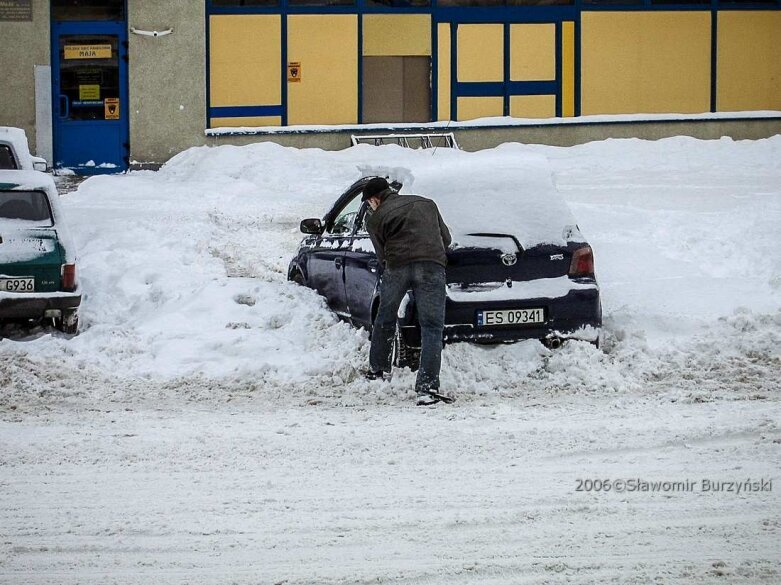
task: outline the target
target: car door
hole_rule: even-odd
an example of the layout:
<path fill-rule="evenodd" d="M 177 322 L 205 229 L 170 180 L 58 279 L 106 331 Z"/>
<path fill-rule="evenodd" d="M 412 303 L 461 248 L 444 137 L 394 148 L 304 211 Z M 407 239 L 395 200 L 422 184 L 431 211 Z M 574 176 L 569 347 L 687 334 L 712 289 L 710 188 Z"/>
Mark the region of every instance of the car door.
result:
<path fill-rule="evenodd" d="M 344 257 L 345 291 L 348 309 L 353 323 L 359 326 L 370 327 L 372 319 L 371 311 L 374 294 L 380 274 L 380 264 L 373 245 L 366 228 L 366 221 L 369 215 L 368 205 L 363 203 L 357 215 L 353 236 Z"/>
<path fill-rule="evenodd" d="M 326 219 L 324 232 L 318 239 L 309 255 L 308 264 L 308 284 L 325 297 L 330 308 L 339 315 L 345 317 L 349 316 L 345 293 L 344 276 L 344 262 L 345 254 L 350 245 L 356 217 L 361 205 L 360 193 L 354 193 L 352 198 L 340 197 L 341 205 L 333 210 L 329 215 L 334 220 Z"/>

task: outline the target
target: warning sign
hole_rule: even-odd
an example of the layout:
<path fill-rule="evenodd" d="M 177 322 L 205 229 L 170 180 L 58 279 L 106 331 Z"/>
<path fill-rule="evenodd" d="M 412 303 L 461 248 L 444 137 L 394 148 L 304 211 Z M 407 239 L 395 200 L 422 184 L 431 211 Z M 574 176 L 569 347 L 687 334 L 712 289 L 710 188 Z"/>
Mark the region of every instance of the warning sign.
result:
<path fill-rule="evenodd" d="M 112 44 L 97 44 L 95 45 L 66 45 L 64 48 L 64 57 L 66 60 L 73 59 L 110 59 L 112 56 Z"/>
<path fill-rule="evenodd" d="M 289 62 L 288 67 L 288 82 L 300 82 L 302 74 L 301 63 L 299 62 Z"/>
<path fill-rule="evenodd" d="M 79 100 L 83 101 L 96 100 L 100 100 L 100 85 L 79 85 Z"/>
<path fill-rule="evenodd" d="M 104 116 L 106 120 L 118 120 L 120 117 L 120 107 L 118 98 L 106 98 L 104 101 Z"/>

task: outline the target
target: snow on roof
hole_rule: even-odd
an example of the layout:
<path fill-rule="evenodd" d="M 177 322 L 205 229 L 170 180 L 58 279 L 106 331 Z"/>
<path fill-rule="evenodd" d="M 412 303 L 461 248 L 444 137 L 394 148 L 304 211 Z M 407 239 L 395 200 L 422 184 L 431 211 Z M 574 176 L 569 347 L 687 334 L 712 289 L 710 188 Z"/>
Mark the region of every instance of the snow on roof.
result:
<path fill-rule="evenodd" d="M 5 143 L 10 144 L 22 170 L 33 170 L 33 161 L 30 152 L 27 138 L 25 132 L 20 128 L 0 126 L 0 143 Z"/>
<path fill-rule="evenodd" d="M 75 248 L 72 237 L 67 227 L 59 199 L 59 195 L 54 181 L 50 175 L 39 171 L 15 170 L 0 170 L 0 190 L 42 190 L 47 193 L 59 239 L 64 245 L 66 252 L 66 262 L 75 262 Z"/>
<path fill-rule="evenodd" d="M 436 202 L 456 244 L 466 245 L 467 234 L 504 234 L 513 236 L 526 248 L 542 244 L 565 245 L 568 240 L 581 240 L 574 216 L 555 188 L 548 160 L 540 155 L 514 153 L 510 155 L 499 150 L 486 153 L 466 153 L 442 150 L 435 156 L 418 157 L 410 169 L 386 169 L 387 174 L 405 184 L 400 193 L 416 194 L 431 198 Z"/>
<path fill-rule="evenodd" d="M 56 186 L 51 176 L 40 171 L 26 170 L 0 170 L 0 185 L 14 185 L 13 189 L 32 190 L 38 190 L 42 189 L 46 191 L 50 194 L 57 194 Z"/>

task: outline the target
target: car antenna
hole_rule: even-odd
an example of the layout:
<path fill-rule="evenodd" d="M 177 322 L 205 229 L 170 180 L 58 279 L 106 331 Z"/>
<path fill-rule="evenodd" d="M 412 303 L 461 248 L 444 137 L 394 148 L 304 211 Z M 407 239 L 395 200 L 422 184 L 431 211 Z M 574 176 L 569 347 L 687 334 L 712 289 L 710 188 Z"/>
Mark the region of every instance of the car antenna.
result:
<path fill-rule="evenodd" d="M 449 119 L 447 123 L 443 132 L 443 134 L 446 134 L 449 127 L 453 119 Z M 432 153 L 432 157 L 435 155 L 439 145 L 439 143 L 437 143 Z"/>

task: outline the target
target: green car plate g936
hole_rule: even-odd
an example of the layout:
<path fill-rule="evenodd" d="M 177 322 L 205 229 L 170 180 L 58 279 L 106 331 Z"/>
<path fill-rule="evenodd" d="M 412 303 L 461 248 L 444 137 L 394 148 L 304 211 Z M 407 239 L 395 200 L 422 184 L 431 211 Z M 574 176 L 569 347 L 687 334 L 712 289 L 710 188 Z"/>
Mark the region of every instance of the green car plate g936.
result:
<path fill-rule="evenodd" d="M 76 252 L 63 219 L 55 184 L 49 175 L 35 171 L 0 171 L 0 321 L 35 322 L 50 318 L 55 327 L 70 335 L 78 332 L 78 310 L 82 299 L 76 276 Z"/>

